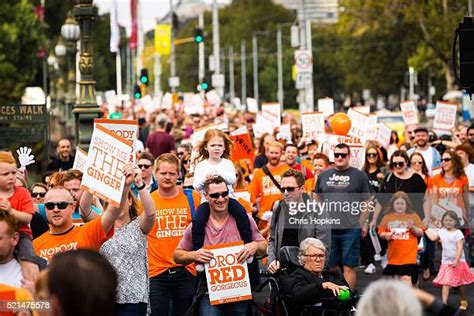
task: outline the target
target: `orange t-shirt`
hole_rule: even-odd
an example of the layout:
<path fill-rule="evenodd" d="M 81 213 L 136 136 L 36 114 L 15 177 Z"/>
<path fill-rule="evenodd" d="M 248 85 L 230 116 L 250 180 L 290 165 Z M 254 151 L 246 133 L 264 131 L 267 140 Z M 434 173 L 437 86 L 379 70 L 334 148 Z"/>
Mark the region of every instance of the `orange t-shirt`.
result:
<path fill-rule="evenodd" d="M 441 199 L 448 199 L 454 201 L 456 205 L 465 210 L 464 202 L 463 197 L 463 190 L 466 185 L 468 186 L 468 180 L 466 176 L 462 176 L 459 178 L 455 178 L 452 183 L 447 183 L 444 178 L 440 173 L 430 179 L 429 184 L 429 192 L 432 194 L 436 194 L 438 198 L 438 202 Z"/>
<path fill-rule="evenodd" d="M 254 171 L 252 180 L 248 187 L 248 191 L 249 191 L 251 195 L 251 199 L 252 203 L 256 203 L 256 199 L 260 197 L 260 204 L 258 216 L 260 218 L 265 211 L 270 211 L 274 202 L 282 199 L 284 197 L 279 190 L 272 181 L 269 176 L 266 175 L 262 168 L 259 168 Z M 284 164 L 269 170 L 277 182 L 280 183 L 281 181 L 281 177 L 285 171 L 289 170 L 290 168 L 288 165 Z"/>
<path fill-rule="evenodd" d="M 75 250 L 81 248 L 89 248 L 98 251 L 104 242 L 113 236 L 114 231 L 113 226 L 107 234 L 102 228 L 101 216 L 81 226 L 74 226 L 67 232 L 60 234 L 52 234 L 48 232 L 33 240 L 33 246 L 36 254 L 49 262 L 55 254 L 71 250 Z"/>
<path fill-rule="evenodd" d="M 317 181 L 317 177 L 315 175 L 315 177 L 307 179 L 305 182 L 304 186 L 305 192 L 310 193 L 308 192 L 313 192 L 315 189 Z"/>
<path fill-rule="evenodd" d="M 158 191 L 154 191 L 151 195 L 154 201 L 156 208 L 156 220 L 154 225 L 148 236 L 149 278 L 153 277 L 162 273 L 171 268 L 183 266 L 174 262 L 173 257 L 174 251 L 177 247 L 187 227 L 192 221 L 191 211 L 188 200 L 182 189 L 180 188 L 177 196 L 172 198 L 166 198 L 158 195 Z M 200 204 L 201 199 L 198 193 L 193 191 L 194 207 L 196 211 Z M 194 275 L 196 274 L 194 265 L 188 265 L 184 267 Z"/>
<path fill-rule="evenodd" d="M 389 232 L 393 231 L 392 239 L 388 243 L 388 248 L 387 252 L 388 260 L 388 264 L 397 265 L 416 264 L 417 250 L 418 243 L 417 238 L 407 227 L 407 221 L 412 221 L 415 226 L 424 230 L 425 228 L 419 216 L 415 213 L 410 214 L 406 213 L 398 213 L 392 212 L 383 217 L 378 230 L 379 236 L 384 232 Z"/>

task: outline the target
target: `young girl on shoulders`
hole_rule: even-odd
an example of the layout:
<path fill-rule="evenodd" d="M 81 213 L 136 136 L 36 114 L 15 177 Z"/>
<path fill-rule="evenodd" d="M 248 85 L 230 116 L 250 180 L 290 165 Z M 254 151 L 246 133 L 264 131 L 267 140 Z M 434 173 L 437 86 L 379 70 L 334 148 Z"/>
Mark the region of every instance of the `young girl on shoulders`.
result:
<path fill-rule="evenodd" d="M 210 129 L 207 130 L 201 143 L 199 143 L 197 147 L 198 155 L 193 162 L 196 164 L 194 171 L 194 178 L 193 183 L 194 189 L 202 193 L 204 183 L 207 178 L 218 175 L 224 178 L 230 193 L 233 191 L 232 187 L 236 180 L 236 173 L 234 165 L 229 159 L 233 146 L 232 140 L 222 131 L 218 129 Z"/>
<path fill-rule="evenodd" d="M 434 285 L 442 286 L 442 299 L 443 303 L 447 304 L 450 290 L 451 287 L 459 287 L 459 291 L 461 299 L 459 310 L 467 310 L 468 303 L 464 286 L 474 282 L 474 275 L 470 270 L 465 258 L 463 247 L 465 241 L 463 233 L 458 229 L 459 225 L 458 215 L 453 211 L 446 211 L 441 219 L 442 228 L 437 231 L 434 229 L 427 229 L 426 234 L 432 241 L 441 240 L 442 252 L 441 265 L 437 276 L 433 281 Z"/>
<path fill-rule="evenodd" d="M 388 259 L 388 263 L 383 272 L 384 275 L 395 276 L 406 282 L 416 283 L 417 275 L 417 266 L 416 264 L 418 243 L 417 238 L 422 236 L 424 232 L 424 226 L 419 216 L 414 211 L 410 200 L 407 194 L 402 191 L 398 191 L 393 196 L 387 209 L 387 213 L 382 219 L 378 232 L 381 238 L 388 241 L 388 248 L 387 253 Z"/>

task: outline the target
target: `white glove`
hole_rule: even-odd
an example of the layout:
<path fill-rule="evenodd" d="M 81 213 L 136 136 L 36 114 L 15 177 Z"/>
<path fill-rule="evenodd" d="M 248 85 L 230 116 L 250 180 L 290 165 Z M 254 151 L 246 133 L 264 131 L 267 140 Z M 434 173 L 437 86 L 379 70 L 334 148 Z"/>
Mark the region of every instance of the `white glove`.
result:
<path fill-rule="evenodd" d="M 35 163 L 34 155 L 31 155 L 32 149 L 27 147 L 20 147 L 20 148 L 16 150 L 20 164 L 20 169 L 21 169 L 25 170 L 28 165 Z"/>

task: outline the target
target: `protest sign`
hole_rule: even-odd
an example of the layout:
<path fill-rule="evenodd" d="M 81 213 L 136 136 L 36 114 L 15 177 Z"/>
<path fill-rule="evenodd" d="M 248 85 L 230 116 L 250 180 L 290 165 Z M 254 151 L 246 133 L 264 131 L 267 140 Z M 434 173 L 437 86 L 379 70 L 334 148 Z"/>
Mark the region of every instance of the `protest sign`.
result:
<path fill-rule="evenodd" d="M 256 124 L 254 125 L 258 125 L 258 129 L 262 131 L 264 132 L 262 133 L 269 133 L 273 134 L 274 128 L 274 122 L 269 118 L 261 113 L 257 113 L 256 118 Z"/>
<path fill-rule="evenodd" d="M 332 98 L 326 98 L 322 99 L 318 99 L 318 112 L 322 112 L 325 118 L 326 118 L 331 115 L 334 114 L 334 102 Z"/>
<path fill-rule="evenodd" d="M 243 106 L 242 106 L 240 98 L 236 97 L 231 99 L 231 104 L 238 110 L 243 110 Z"/>
<path fill-rule="evenodd" d="M 317 140 L 318 135 L 323 134 L 325 130 L 324 114 L 320 112 L 312 112 L 310 113 L 303 113 L 301 118 L 302 124 L 302 129 L 303 137 L 307 139 Z"/>
<path fill-rule="evenodd" d="M 415 103 L 412 101 L 405 101 L 400 104 L 400 106 L 405 124 L 408 125 L 418 124 L 419 123 L 417 109 Z"/>
<path fill-rule="evenodd" d="M 245 128 L 245 133 L 236 134 L 234 133 L 229 137 L 233 140 L 234 147 L 231 154 L 231 160 L 236 162 L 242 159 L 249 159 L 253 162 L 255 154 L 250 135 Z"/>
<path fill-rule="evenodd" d="M 370 107 L 369 105 L 365 105 L 363 106 L 359 106 L 352 108 L 356 111 L 363 114 L 369 115 L 370 113 Z"/>
<path fill-rule="evenodd" d="M 165 93 L 161 101 L 161 108 L 164 109 L 171 109 L 173 104 L 173 98 L 171 93 Z"/>
<path fill-rule="evenodd" d="M 263 103 L 262 106 L 262 115 L 263 115 L 269 119 L 272 123 L 274 128 L 280 126 L 281 124 L 281 108 L 279 103 Z"/>
<path fill-rule="evenodd" d="M 238 242 L 209 246 L 204 247 L 210 250 L 214 256 L 209 263 L 205 263 L 205 271 L 209 295 L 209 300 L 211 305 L 216 305 L 247 300 L 252 300 L 252 295 L 248 271 L 247 262 L 241 263 L 237 262 L 237 254 L 244 246 L 242 241 Z"/>
<path fill-rule="evenodd" d="M 157 103 L 159 100 L 154 98 L 152 99 L 150 95 L 145 95 L 147 96 L 142 97 L 139 102 L 143 108 L 143 109 L 146 113 L 150 113 L 154 111 L 154 110 L 158 108 Z"/>
<path fill-rule="evenodd" d="M 206 98 L 209 104 L 213 106 L 218 106 L 220 105 L 222 101 L 220 96 L 219 95 L 216 91 L 217 90 L 212 90 L 206 93 Z"/>
<path fill-rule="evenodd" d="M 133 148 L 137 148 L 138 130 L 138 120 L 121 120 L 99 119 L 94 119 L 94 128 L 98 124 L 103 126 L 107 129 L 116 134 L 132 142 Z M 130 158 L 130 162 L 135 162 L 136 158 L 133 153 Z"/>
<path fill-rule="evenodd" d="M 376 140 L 377 138 L 377 115 L 375 114 L 369 114 L 369 125 L 366 132 L 366 140 Z"/>
<path fill-rule="evenodd" d="M 278 140 L 284 140 L 287 142 L 291 143 L 292 141 L 291 125 L 288 123 L 289 124 L 280 125 L 278 129 L 278 132 L 276 138 Z"/>
<path fill-rule="evenodd" d="M 87 166 L 81 184 L 81 188 L 90 192 L 109 202 L 114 206 L 119 207 L 125 182 L 125 177 L 123 173 L 124 166 L 128 163 L 133 149 L 131 142 L 106 128 L 100 124 L 95 124 L 87 157 Z"/>
<path fill-rule="evenodd" d="M 349 136 L 364 138 L 366 137 L 366 133 L 370 122 L 369 116 L 352 109 L 348 109 L 348 115 L 351 121 L 351 128 L 348 133 Z"/>
<path fill-rule="evenodd" d="M 258 105 L 257 101 L 253 98 L 246 98 L 247 108 L 250 113 L 258 113 Z"/>
<path fill-rule="evenodd" d="M 85 173 L 86 169 L 87 159 L 87 152 L 86 152 L 82 149 L 80 147 L 76 147 L 75 159 L 73 164 L 73 168 L 71 169 L 75 169 L 80 171 L 83 173 Z"/>
<path fill-rule="evenodd" d="M 436 111 L 433 125 L 433 129 L 437 130 L 446 131 L 450 132 L 452 128 L 454 128 L 456 123 L 457 105 L 451 103 L 438 101 L 436 105 Z"/>
<path fill-rule="evenodd" d="M 350 164 L 353 167 L 361 169 L 364 163 L 365 159 L 365 140 L 357 137 L 345 136 L 334 134 L 328 133 L 324 135 L 325 143 L 324 149 L 323 153 L 324 153 L 329 157 L 330 161 L 334 161 L 334 149 L 336 145 L 342 143 L 347 144 L 350 148 L 351 153 Z"/>
<path fill-rule="evenodd" d="M 392 132 L 391 129 L 384 124 L 382 123 L 378 123 L 377 126 L 377 140 L 384 148 L 388 148 L 389 144 L 390 146 L 391 132 Z"/>

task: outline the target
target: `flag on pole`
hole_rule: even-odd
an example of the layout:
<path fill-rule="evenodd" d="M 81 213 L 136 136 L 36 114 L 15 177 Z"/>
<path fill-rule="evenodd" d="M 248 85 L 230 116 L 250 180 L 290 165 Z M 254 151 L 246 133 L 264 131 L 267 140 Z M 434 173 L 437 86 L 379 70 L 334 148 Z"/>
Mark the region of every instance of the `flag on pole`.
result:
<path fill-rule="evenodd" d="M 111 6 L 110 19 L 110 28 L 111 32 L 110 43 L 110 52 L 115 53 L 119 52 L 120 34 L 118 20 L 118 9 L 117 0 L 112 0 Z"/>
<path fill-rule="evenodd" d="M 131 35 L 129 43 L 129 47 L 135 50 L 138 46 L 138 31 L 137 10 L 137 5 L 139 0 L 130 0 L 131 8 L 131 22 L 132 27 L 131 30 Z"/>

